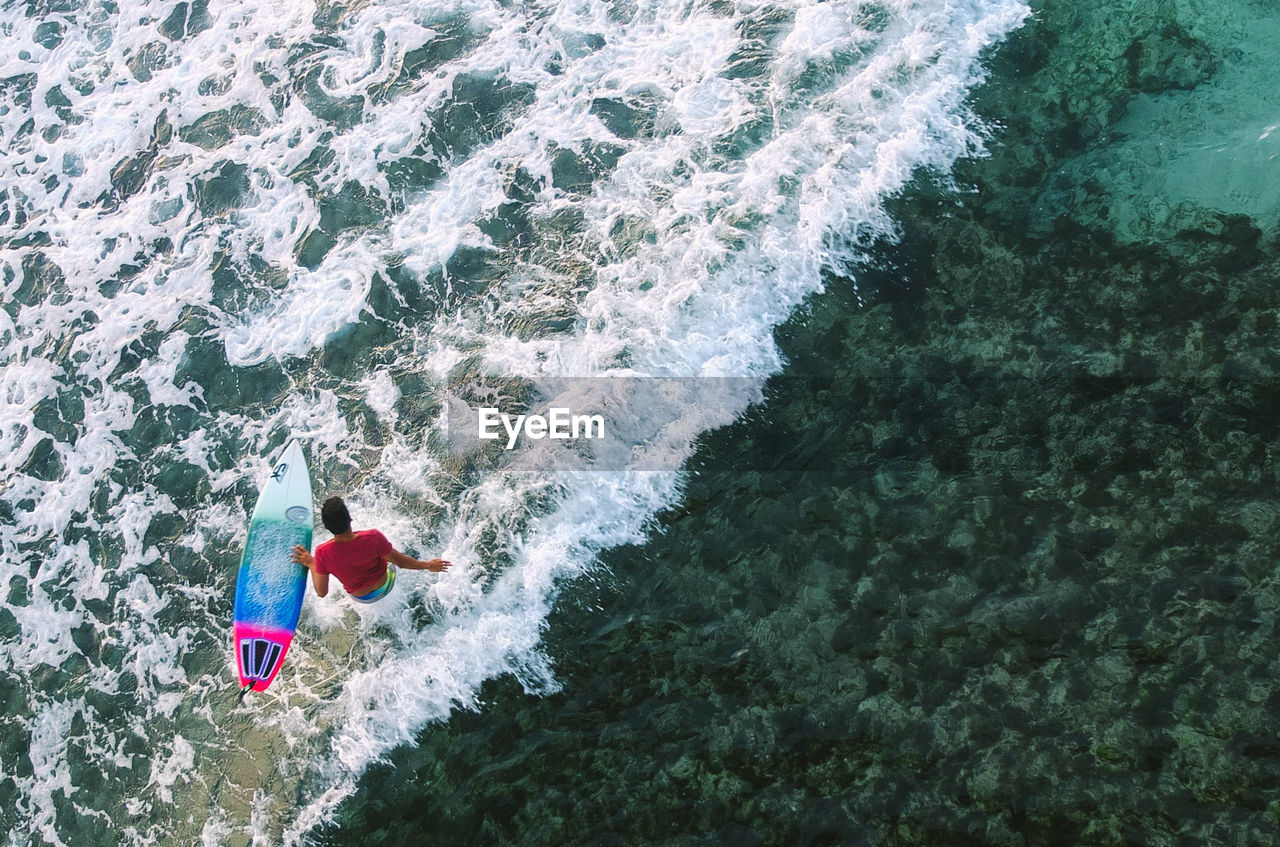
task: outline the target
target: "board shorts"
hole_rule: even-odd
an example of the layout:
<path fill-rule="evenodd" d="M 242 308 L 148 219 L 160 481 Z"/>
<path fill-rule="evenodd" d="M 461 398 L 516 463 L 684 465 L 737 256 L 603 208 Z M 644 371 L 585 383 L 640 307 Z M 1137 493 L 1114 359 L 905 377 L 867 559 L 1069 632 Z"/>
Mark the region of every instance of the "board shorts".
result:
<path fill-rule="evenodd" d="M 382 585 L 370 592 L 359 596 L 351 595 L 352 599 L 359 603 L 368 604 L 376 602 L 389 594 L 395 583 L 397 570 L 396 566 L 392 564 L 388 564 L 386 577 Z"/>

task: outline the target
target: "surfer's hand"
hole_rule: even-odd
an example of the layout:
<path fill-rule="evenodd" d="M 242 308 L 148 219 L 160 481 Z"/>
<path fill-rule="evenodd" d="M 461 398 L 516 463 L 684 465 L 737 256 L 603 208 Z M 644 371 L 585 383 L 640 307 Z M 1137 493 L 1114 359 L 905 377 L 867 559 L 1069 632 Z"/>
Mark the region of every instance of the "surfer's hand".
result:
<path fill-rule="evenodd" d="M 314 565 L 314 558 L 308 550 L 300 545 L 295 545 L 292 550 L 291 559 L 309 569 L 313 569 Z"/>
<path fill-rule="evenodd" d="M 427 569 L 437 573 L 442 572 L 450 567 L 451 562 L 437 558 L 426 562 Z"/>

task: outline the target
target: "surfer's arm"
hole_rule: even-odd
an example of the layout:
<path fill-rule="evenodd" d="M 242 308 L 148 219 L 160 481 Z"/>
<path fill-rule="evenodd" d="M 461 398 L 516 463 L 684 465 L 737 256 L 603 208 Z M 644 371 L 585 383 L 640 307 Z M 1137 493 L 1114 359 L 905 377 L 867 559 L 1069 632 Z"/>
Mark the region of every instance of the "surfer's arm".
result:
<path fill-rule="evenodd" d="M 451 563 L 442 559 L 434 559 L 427 561 L 420 560 L 409 556 L 397 550 L 393 549 L 386 554 L 388 560 L 400 567 L 410 570 L 427 570 L 438 573 L 447 569 Z"/>
<path fill-rule="evenodd" d="M 300 545 L 293 547 L 292 559 L 310 570 L 314 589 L 318 597 L 324 597 L 328 594 L 329 577 L 327 573 L 319 573 L 315 568 L 314 556 L 310 552 Z"/>

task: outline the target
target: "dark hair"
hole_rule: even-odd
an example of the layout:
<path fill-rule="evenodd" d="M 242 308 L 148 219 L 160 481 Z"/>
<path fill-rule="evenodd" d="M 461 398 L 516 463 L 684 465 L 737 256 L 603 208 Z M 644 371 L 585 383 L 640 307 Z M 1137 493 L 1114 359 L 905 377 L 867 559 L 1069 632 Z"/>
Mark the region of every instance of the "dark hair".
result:
<path fill-rule="evenodd" d="M 339 497 L 329 497 L 322 505 L 321 516 L 323 525 L 332 534 L 337 535 L 347 532 L 351 529 L 351 517 L 344 501 Z"/>

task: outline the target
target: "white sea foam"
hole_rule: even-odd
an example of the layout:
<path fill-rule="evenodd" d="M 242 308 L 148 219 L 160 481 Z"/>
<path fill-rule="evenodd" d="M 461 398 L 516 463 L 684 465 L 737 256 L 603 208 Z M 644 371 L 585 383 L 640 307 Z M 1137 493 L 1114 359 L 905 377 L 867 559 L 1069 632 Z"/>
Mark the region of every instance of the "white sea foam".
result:
<path fill-rule="evenodd" d="M 540 643 L 559 586 L 589 570 L 599 549 L 642 540 L 648 520 L 679 496 L 679 473 L 609 469 L 530 476 L 517 457 L 495 468 L 450 456 L 438 444 L 446 391 L 461 374 L 513 378 L 554 398 L 559 376 L 765 377 L 783 367 L 771 330 L 876 238 L 894 233 L 882 203 L 921 167 L 942 171 L 981 144 L 963 99 L 980 75 L 979 52 L 1021 21 L 1027 10 L 1015 0 L 696 4 L 641 3 L 630 13 L 594 0 L 530 7 L 471 0 L 429 9 L 407 0 L 336 8 L 245 0 L 211 4 L 202 18 L 163 2 L 130 1 L 68 13 L 0 12 L 8 56 L 0 67 L 0 494 L 13 519 L 0 521 L 0 581 L 17 628 L 0 654 L 5 683 L 27 693 L 27 712 L 0 718 L 31 735 L 26 764 L 0 760 L 22 794 L 17 811 L 47 843 L 63 843 L 58 820 L 105 816 L 113 841 L 297 843 L 348 794 L 367 765 L 455 708 L 475 708 L 484 681 L 511 673 L 532 693 L 559 685 Z M 311 598 L 281 678 L 251 706 L 233 706 L 227 624 L 245 517 L 271 465 L 266 457 L 292 434 L 306 441 L 318 493 L 340 489 L 363 525 L 379 525 L 400 548 L 455 561 L 440 578 L 405 572 L 389 600 L 371 607 Z M 635 467 L 677 468 L 699 433 L 727 422 L 760 397 L 758 380 L 721 381 L 717 393 L 676 383 L 599 450 L 635 454 Z M 505 246 L 496 234 L 514 204 L 526 246 Z M 101 772 L 92 791 L 76 787 L 74 761 Z M 402 186 L 390 174 L 413 165 L 427 175 Z"/>
<path fill-rule="evenodd" d="M 281 299 L 274 305 L 252 315 L 226 332 L 224 338 L 228 361 L 233 366 L 257 364 L 270 358 L 280 359 L 305 354 L 359 321 L 364 311 L 374 275 L 382 266 L 367 243 L 354 242 L 334 247 L 325 264 L 313 272 L 301 267 L 294 272 Z"/>

